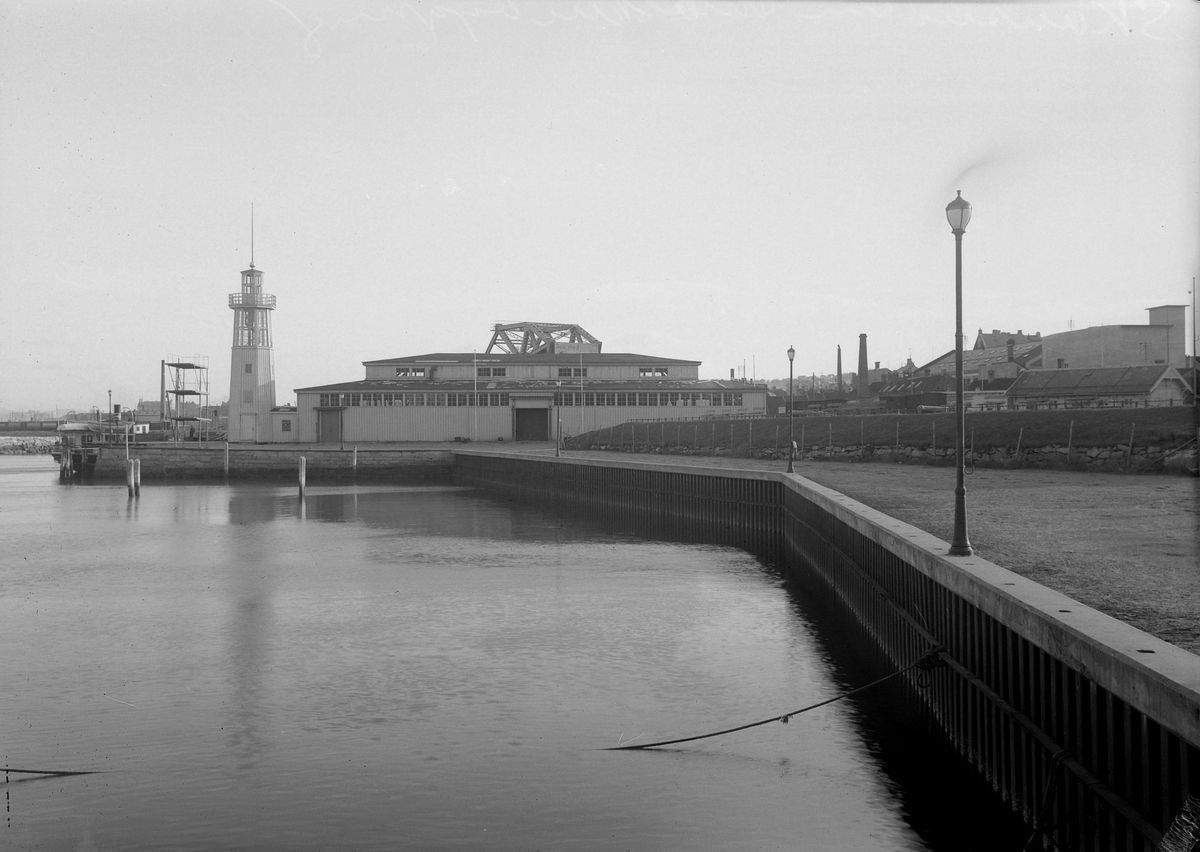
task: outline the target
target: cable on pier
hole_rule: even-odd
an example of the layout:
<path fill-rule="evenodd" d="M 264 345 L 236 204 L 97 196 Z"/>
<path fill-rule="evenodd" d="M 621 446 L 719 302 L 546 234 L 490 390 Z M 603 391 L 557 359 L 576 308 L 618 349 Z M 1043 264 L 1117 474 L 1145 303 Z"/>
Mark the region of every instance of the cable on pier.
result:
<path fill-rule="evenodd" d="M 787 724 L 792 717 L 811 711 L 864 691 L 901 675 L 914 669 L 921 669 L 926 672 L 945 664 L 940 660 L 940 653 L 945 649 L 939 646 L 932 649 L 916 661 L 906 666 L 868 683 L 833 697 L 781 715 L 777 715 L 758 721 L 710 733 L 650 743 L 622 745 L 606 748 L 601 750 L 642 750 L 721 736 L 778 721 Z"/>

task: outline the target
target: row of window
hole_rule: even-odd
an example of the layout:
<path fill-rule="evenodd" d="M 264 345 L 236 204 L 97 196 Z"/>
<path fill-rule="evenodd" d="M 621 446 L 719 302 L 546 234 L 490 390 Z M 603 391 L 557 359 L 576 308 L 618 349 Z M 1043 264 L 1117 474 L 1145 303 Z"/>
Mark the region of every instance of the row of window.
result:
<path fill-rule="evenodd" d="M 734 392 L 562 392 L 555 394 L 554 404 L 564 406 L 631 407 L 689 406 L 702 407 L 721 406 L 730 407 L 743 406 L 743 394 Z M 509 406 L 509 393 L 497 392 L 468 393 L 440 392 L 376 392 L 372 393 L 324 393 L 319 395 L 319 405 L 323 407 L 386 407 L 433 406 L 438 407 L 473 406 L 488 407 Z"/>
<path fill-rule="evenodd" d="M 743 406 L 743 393 L 723 392 L 630 392 L 563 392 L 555 395 L 555 404 L 565 406 L 597 406 L 602 407 L 647 406 L 652 407 L 675 406 Z"/>
<path fill-rule="evenodd" d="M 558 367 L 557 374 L 559 378 L 585 378 L 589 375 L 586 367 Z M 395 377 L 422 378 L 426 376 L 426 367 L 395 367 Z M 654 367 L 639 367 L 639 377 L 668 378 L 668 368 L 663 366 Z M 507 377 L 506 367 L 476 367 L 477 377 Z"/>
<path fill-rule="evenodd" d="M 509 405 L 509 394 L 500 392 L 472 393 L 434 392 L 381 392 L 379 393 L 324 393 L 319 395 L 319 405 L 323 407 L 387 407 L 398 406 L 402 407 L 419 406 L 451 407 L 460 406 L 500 407 Z"/>

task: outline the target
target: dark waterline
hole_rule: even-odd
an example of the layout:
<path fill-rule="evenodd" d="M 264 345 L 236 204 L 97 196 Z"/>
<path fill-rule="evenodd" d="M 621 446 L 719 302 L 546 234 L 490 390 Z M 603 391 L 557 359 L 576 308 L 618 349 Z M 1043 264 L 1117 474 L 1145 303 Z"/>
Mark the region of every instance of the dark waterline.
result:
<path fill-rule="evenodd" d="M 202 486 L 146 487 L 140 501 L 128 501 L 122 487 L 61 488 L 40 466 L 0 464 L 0 519 L 16 547 L 0 558 L 6 692 L 0 703 L 4 763 L 106 769 L 103 775 L 12 784 L 4 841 L 9 848 L 480 848 L 1013 849 L 1018 832 L 990 798 L 959 795 L 973 779 L 911 736 L 902 705 L 881 693 L 748 734 L 655 752 L 615 753 L 596 750 L 630 737 L 686 734 L 788 710 L 870 679 L 878 663 L 837 639 L 846 627 L 815 593 L 749 556 L 726 548 L 646 541 L 577 516 L 535 510 L 452 489 L 339 488 L 315 491 L 301 505 L 290 488 Z"/>

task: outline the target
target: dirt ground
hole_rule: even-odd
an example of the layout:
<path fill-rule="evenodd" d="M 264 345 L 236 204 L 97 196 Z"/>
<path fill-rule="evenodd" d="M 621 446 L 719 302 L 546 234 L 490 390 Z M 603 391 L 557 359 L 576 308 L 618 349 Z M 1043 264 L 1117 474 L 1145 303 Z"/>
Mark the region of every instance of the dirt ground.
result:
<path fill-rule="evenodd" d="M 1131 474 L 980 468 L 965 477 L 969 541 L 980 556 L 1174 644 L 1200 655 L 1200 479 L 1180 474 Z M 952 538 L 955 472 L 952 467 L 883 463 L 796 461 L 796 473 L 946 540 Z M 786 463 L 727 458 L 678 457 L 680 463 L 735 468 L 781 468 Z M 653 461 L 671 463 L 675 457 L 654 456 Z M 603 458 L 605 453 L 579 453 Z"/>

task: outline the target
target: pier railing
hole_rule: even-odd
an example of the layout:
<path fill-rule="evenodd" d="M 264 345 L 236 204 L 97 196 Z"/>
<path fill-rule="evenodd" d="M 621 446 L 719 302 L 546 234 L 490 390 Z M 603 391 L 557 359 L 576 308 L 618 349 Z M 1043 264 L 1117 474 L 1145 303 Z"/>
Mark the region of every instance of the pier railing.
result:
<path fill-rule="evenodd" d="M 791 571 L 815 577 L 852 613 L 864 637 L 899 668 L 935 648 L 937 664 L 908 672 L 906 687 L 932 723 L 1036 833 L 1039 848 L 1168 851 L 1163 835 L 1200 793 L 1200 658 L 980 558 L 946 556 L 946 542 L 802 478 L 769 471 L 707 469 L 619 460 L 604 461 L 464 452 L 455 455 L 456 479 L 551 505 L 567 505 L 624 516 L 649 535 L 722 542 L 772 556 Z"/>

